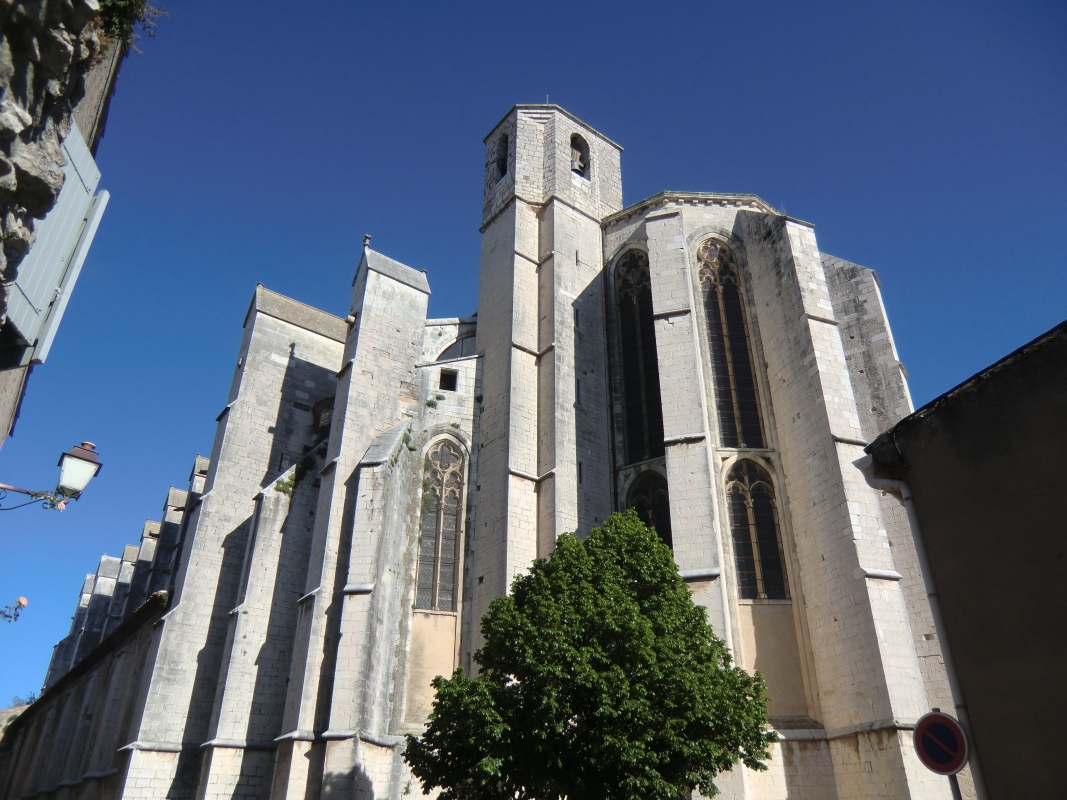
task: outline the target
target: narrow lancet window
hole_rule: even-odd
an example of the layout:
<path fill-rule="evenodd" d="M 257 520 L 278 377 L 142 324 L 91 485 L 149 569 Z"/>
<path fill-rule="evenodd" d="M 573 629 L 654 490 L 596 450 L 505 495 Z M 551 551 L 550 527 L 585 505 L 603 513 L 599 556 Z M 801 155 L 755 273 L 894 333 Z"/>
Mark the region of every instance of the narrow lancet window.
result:
<path fill-rule="evenodd" d="M 508 169 L 508 161 L 509 139 L 508 134 L 502 134 L 497 141 L 494 163 L 498 182 L 506 176 Z"/>
<path fill-rule="evenodd" d="M 725 245 L 713 240 L 703 242 L 698 252 L 699 273 L 707 324 L 714 390 L 722 446 L 760 448 L 765 446 L 758 393 L 753 366 L 749 334 L 739 273 L 734 255 Z"/>
<path fill-rule="evenodd" d="M 787 582 L 783 566 L 783 552 L 774 493 L 770 478 L 760 466 L 751 461 L 741 460 L 734 464 L 727 476 L 726 490 L 728 510 L 736 563 L 738 590 L 741 599 L 789 599 Z"/>
<path fill-rule="evenodd" d="M 456 607 L 459 549 L 461 542 L 461 509 L 465 458 L 459 446 L 447 439 L 434 444 L 426 458 L 422 500 L 415 608 L 455 612 Z"/>
<path fill-rule="evenodd" d="M 571 171 L 584 178 L 589 178 L 589 173 L 590 159 L 589 148 L 584 138 L 577 134 L 571 135 Z"/>
<path fill-rule="evenodd" d="M 667 479 L 657 472 L 647 471 L 640 475 L 634 482 L 629 492 L 627 506 L 636 510 L 639 516 L 646 525 L 654 528 L 662 540 L 668 547 L 672 547 L 672 532 L 670 511 Z"/>
<path fill-rule="evenodd" d="M 626 459 L 629 464 L 664 455 L 664 437 L 656 344 L 648 257 L 643 251 L 631 250 L 622 257 L 617 268 L 617 290 L 622 372 Z"/>

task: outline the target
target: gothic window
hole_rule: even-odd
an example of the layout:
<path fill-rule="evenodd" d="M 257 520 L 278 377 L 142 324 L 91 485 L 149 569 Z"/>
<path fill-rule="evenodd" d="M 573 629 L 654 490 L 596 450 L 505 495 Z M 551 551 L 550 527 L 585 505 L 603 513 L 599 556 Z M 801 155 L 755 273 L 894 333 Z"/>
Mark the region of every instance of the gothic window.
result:
<path fill-rule="evenodd" d="M 669 503 L 668 485 L 666 479 L 658 472 L 646 471 L 635 480 L 629 492 L 627 507 L 635 509 L 643 522 L 648 526 L 653 527 L 667 546 L 672 548 L 672 534 Z"/>
<path fill-rule="evenodd" d="M 571 171 L 584 178 L 589 178 L 590 155 L 588 145 L 582 136 L 574 133 L 571 137 Z"/>
<path fill-rule="evenodd" d="M 415 607 L 419 609 L 455 611 L 457 594 L 457 568 L 461 543 L 461 509 L 465 458 L 459 446 L 446 438 L 435 444 L 427 454 L 423 487 Z"/>
<path fill-rule="evenodd" d="M 620 259 L 617 272 L 618 308 L 622 371 L 625 441 L 627 463 L 633 463 L 664 455 L 663 425 L 648 257 L 643 251 L 631 250 Z"/>
<path fill-rule="evenodd" d="M 722 446 L 760 448 L 765 446 L 761 420 L 760 406 L 754 371 L 739 272 L 733 253 L 725 245 L 711 239 L 702 244 L 698 252 L 700 281 L 706 316 L 714 390 Z"/>
<path fill-rule="evenodd" d="M 474 355 L 476 351 L 476 336 L 466 336 L 449 345 L 437 358 L 438 361 L 444 361 L 467 356 Z"/>
<path fill-rule="evenodd" d="M 783 565 L 783 553 L 773 488 L 769 477 L 763 469 L 752 461 L 742 460 L 735 463 L 727 475 L 726 492 L 729 518 L 736 563 L 740 599 L 787 599 L 789 595 Z"/>
<path fill-rule="evenodd" d="M 506 176 L 508 168 L 508 161 L 509 139 L 508 134 L 502 134 L 497 141 L 494 162 L 498 182 Z"/>

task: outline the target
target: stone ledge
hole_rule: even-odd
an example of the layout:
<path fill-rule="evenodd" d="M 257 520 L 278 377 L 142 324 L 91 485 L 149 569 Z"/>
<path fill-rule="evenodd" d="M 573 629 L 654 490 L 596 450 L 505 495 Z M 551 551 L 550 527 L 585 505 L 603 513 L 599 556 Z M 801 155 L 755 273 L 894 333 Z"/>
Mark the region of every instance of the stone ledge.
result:
<path fill-rule="evenodd" d="M 251 749 L 260 750 L 274 750 L 277 746 L 274 741 L 260 742 L 241 739 L 228 739 L 216 738 L 204 743 L 199 746 L 203 748 Z"/>
<path fill-rule="evenodd" d="M 295 730 L 275 738 L 274 742 L 293 741 L 316 741 L 317 737 L 313 731 L 303 730 Z"/>
<path fill-rule="evenodd" d="M 664 437 L 664 445 L 667 446 L 677 444 L 694 443 L 704 441 L 706 437 L 704 432 L 694 433 L 680 434 L 667 437 Z"/>
<path fill-rule="evenodd" d="M 840 325 L 839 321 L 831 318 L 817 315 L 810 313 L 806 313 L 805 316 L 810 320 L 817 321 L 836 326 Z"/>
<path fill-rule="evenodd" d="M 653 313 L 653 319 L 667 319 L 673 317 L 686 315 L 691 313 L 691 308 L 685 307 L 678 307 L 680 308 L 668 309 L 661 311 L 657 311 Z"/>
<path fill-rule="evenodd" d="M 713 580 L 719 578 L 721 574 L 721 569 L 717 567 L 707 567 L 688 570 L 683 570 L 678 572 L 685 583 Z"/>
<path fill-rule="evenodd" d="M 862 578 L 893 581 L 898 581 L 902 580 L 902 574 L 893 570 L 865 568 L 860 567 L 853 571 L 854 578 L 858 580 Z"/>

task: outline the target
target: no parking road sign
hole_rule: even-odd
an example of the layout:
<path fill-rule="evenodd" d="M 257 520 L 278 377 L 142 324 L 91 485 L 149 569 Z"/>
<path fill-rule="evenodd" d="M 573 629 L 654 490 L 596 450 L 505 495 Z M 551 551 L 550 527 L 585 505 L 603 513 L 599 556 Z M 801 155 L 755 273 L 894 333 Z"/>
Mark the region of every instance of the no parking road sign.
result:
<path fill-rule="evenodd" d="M 959 772 L 968 761 L 968 746 L 966 736 L 958 721 L 952 717 L 937 710 L 926 714 L 918 720 L 914 733 L 914 742 L 917 754 L 924 765 L 937 774 L 951 776 Z"/>

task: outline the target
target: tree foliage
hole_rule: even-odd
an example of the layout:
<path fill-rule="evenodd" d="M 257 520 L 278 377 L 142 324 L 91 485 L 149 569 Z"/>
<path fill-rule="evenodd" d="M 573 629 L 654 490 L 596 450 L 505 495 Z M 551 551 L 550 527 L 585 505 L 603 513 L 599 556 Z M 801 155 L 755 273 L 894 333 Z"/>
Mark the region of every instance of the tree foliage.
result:
<path fill-rule="evenodd" d="M 132 43 L 139 37 L 135 31 L 138 27 L 150 37 L 155 35 L 156 19 L 167 16 L 166 11 L 148 0 L 102 0 L 100 18 L 102 32 L 111 39 L 136 48 Z"/>
<path fill-rule="evenodd" d="M 596 800 L 683 800 L 694 787 L 707 797 L 717 793 L 712 778 L 738 763 L 761 770 L 774 734 L 767 731 L 763 680 L 733 665 L 724 643 L 710 630 L 703 607 L 695 606 L 673 560 L 672 553 L 633 511 L 614 515 L 585 539 L 562 535 L 550 560 L 537 560 L 527 575 L 516 577 L 510 596 L 495 599 L 481 624 L 485 646 L 474 655 L 483 670 L 473 679 L 457 669 L 450 679 L 435 678 L 436 697 L 424 736 L 408 738 L 404 757 L 426 792 L 441 786 L 440 800 L 487 800 L 491 798 Z"/>

